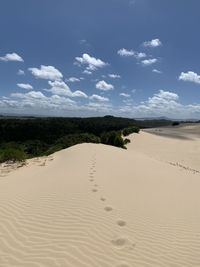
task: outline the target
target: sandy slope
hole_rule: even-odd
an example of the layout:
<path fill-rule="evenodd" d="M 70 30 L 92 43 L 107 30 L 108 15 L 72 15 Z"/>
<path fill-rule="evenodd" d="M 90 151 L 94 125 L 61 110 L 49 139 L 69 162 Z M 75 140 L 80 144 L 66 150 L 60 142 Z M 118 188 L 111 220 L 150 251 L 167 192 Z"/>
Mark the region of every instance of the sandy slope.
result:
<path fill-rule="evenodd" d="M 168 157 L 172 162 L 176 159 L 182 159 L 186 160 L 178 148 L 175 155 L 170 154 L 171 139 L 143 133 L 132 137 L 133 141 L 128 150 L 124 150 L 109 146 L 89 144 L 82 144 L 54 154 L 54 161 L 47 160 L 45 164 L 32 164 L 14 171 L 4 177 L 0 177 L 0 266 L 35 267 L 67 266 L 86 267 L 134 267 L 153 267 L 200 266 L 200 174 L 168 163 Z M 190 158 L 186 166 L 197 167 Z M 168 152 L 166 159 L 164 149 Z M 191 142 L 191 152 L 194 147 Z M 149 147 L 148 151 L 145 146 Z"/>

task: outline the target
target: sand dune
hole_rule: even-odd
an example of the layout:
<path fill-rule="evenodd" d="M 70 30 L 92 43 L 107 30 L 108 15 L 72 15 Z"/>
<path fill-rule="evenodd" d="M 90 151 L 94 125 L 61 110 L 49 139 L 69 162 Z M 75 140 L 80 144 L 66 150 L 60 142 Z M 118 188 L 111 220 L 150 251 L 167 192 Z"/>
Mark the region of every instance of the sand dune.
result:
<path fill-rule="evenodd" d="M 200 173 L 169 164 L 178 162 L 182 163 L 190 168 L 199 170 L 197 158 L 199 140 L 178 140 L 161 137 L 142 132 L 138 135 L 131 136 L 132 141 L 127 150 L 102 145 L 88 144 L 78 145 L 54 154 L 52 159 L 45 159 L 45 164 L 31 162 L 26 166 L 15 170 L 0 178 L 0 266 L 31 267 L 71 266 L 84 267 L 133 267 L 159 267 L 166 266 L 181 267 L 200 266 Z M 189 150 L 184 152 L 184 148 Z"/>

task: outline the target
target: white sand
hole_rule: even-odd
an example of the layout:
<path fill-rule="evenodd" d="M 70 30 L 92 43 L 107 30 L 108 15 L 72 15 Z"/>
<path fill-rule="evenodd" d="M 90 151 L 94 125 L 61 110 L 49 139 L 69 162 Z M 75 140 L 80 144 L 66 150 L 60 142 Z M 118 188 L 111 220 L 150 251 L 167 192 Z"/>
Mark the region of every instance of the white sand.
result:
<path fill-rule="evenodd" d="M 31 267 L 71 266 L 80 267 L 177 267 L 200 266 L 200 174 L 190 169 L 200 170 L 198 162 L 199 156 L 196 149 L 199 145 L 199 140 L 175 140 L 142 132 L 131 137 L 132 141 L 127 150 L 102 145 L 88 144 L 78 145 L 57 153 L 53 155 L 54 161 L 47 159 L 45 166 L 33 163 L 11 172 L 6 176 L 0 178 L 0 266 Z M 188 169 L 169 163 L 181 162 Z"/>

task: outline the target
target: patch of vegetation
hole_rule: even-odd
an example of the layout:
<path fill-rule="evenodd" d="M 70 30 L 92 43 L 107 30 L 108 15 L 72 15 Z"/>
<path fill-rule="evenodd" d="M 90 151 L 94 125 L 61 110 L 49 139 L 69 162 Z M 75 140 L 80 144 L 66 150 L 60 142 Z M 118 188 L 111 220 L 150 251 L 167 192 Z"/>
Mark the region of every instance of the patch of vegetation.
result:
<path fill-rule="evenodd" d="M 63 137 L 59 139 L 55 142 L 55 145 L 51 146 L 46 152 L 45 154 L 48 155 L 60 150 L 65 149 L 74 145 L 84 143 L 100 143 L 100 138 L 92 134 L 84 133 L 83 134 L 79 134 L 69 135 Z"/>
<path fill-rule="evenodd" d="M 130 139 L 126 138 L 124 140 L 124 145 L 125 145 L 131 142 Z"/>
<path fill-rule="evenodd" d="M 124 142 L 122 136 L 121 138 L 121 133 L 116 131 L 112 131 L 110 132 L 104 132 L 101 136 L 101 143 L 114 146 L 118 147 L 125 148 L 124 146 Z"/>
<path fill-rule="evenodd" d="M 175 121 L 175 122 L 172 123 L 172 126 L 176 126 L 180 125 L 180 123 Z"/>
<path fill-rule="evenodd" d="M 133 127 L 130 127 L 123 129 L 122 134 L 125 136 L 127 136 L 133 133 L 139 133 L 140 130 L 139 127 L 135 126 L 131 126 Z"/>
<path fill-rule="evenodd" d="M 20 162 L 25 160 L 27 156 L 23 150 L 19 146 L 18 148 L 15 146 L 8 145 L 7 148 L 5 145 L 5 147 L 0 149 L 0 162 L 4 162 L 8 161 L 13 162 Z"/>

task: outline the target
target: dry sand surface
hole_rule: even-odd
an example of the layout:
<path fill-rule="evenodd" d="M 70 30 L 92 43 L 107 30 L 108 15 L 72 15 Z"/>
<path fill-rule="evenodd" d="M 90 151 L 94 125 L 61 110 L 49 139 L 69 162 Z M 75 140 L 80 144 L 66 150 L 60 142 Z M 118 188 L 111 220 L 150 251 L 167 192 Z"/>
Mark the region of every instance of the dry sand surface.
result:
<path fill-rule="evenodd" d="M 0 267 L 12 266 L 19 267 L 66 267 L 70 266 L 79 267 L 184 267 L 200 267 L 200 188 L 199 145 L 199 139 L 185 140 L 162 137 L 141 131 L 140 135 L 131 135 L 132 142 L 126 150 L 108 146 L 91 144 L 78 145 L 54 154 L 52 158 L 43 159 L 41 163 L 32 161 L 26 166 L 17 169 L 0 178 Z M 186 166 L 187 168 L 177 165 L 178 164 Z"/>

